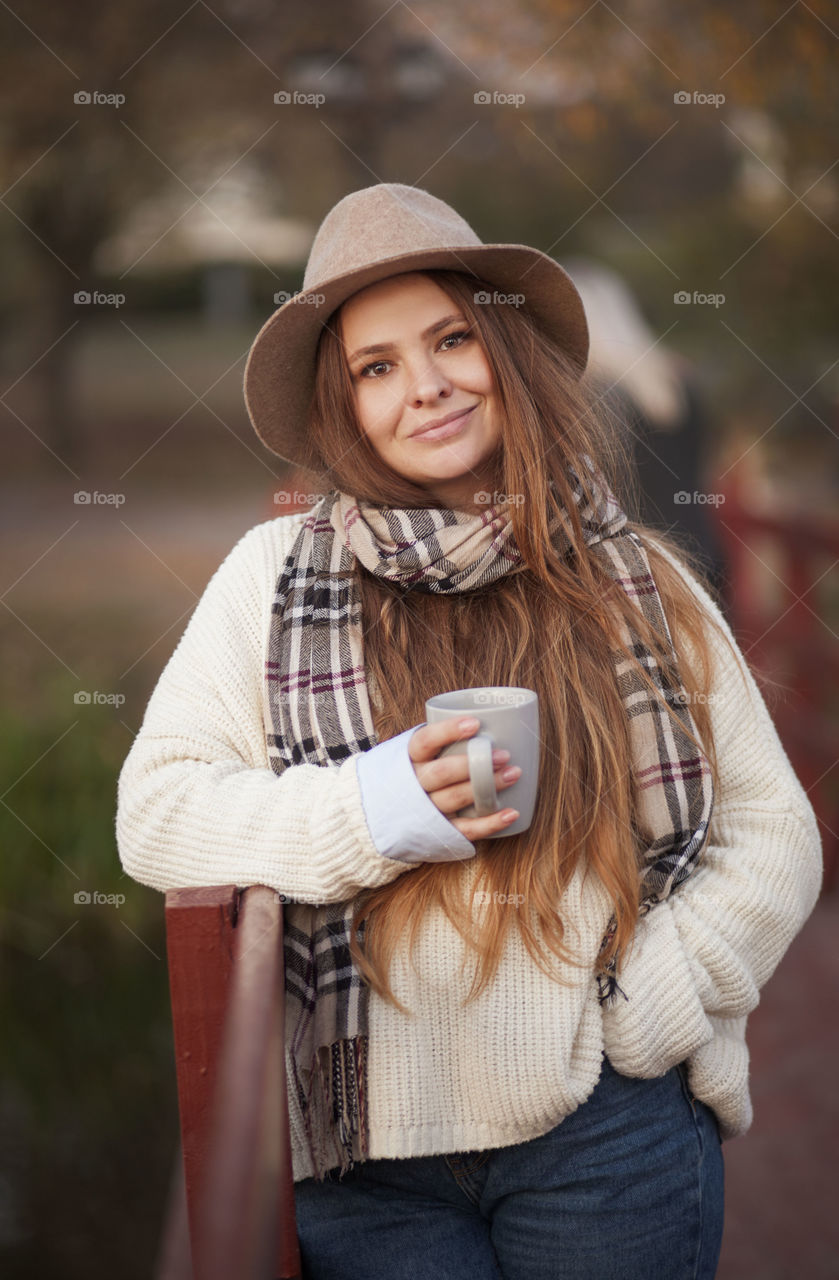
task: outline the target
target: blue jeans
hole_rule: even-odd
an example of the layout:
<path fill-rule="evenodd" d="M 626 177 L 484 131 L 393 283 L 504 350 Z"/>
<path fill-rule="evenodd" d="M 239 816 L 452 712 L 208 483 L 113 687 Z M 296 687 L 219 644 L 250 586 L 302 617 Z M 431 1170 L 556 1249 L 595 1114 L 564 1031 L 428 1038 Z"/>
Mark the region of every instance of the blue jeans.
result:
<path fill-rule="evenodd" d="M 401 1159 L 374 1159 L 359 1163 L 340 1180 L 336 1168 L 321 1183 L 311 1177 L 294 1184 L 304 1280 L 658 1280 L 710 1280 L 716 1273 L 723 1227 L 723 1165 L 718 1126 L 713 1112 L 691 1095 L 682 1066 L 652 1081 L 621 1076 L 605 1058 L 600 1078 L 590 1098 L 552 1130 L 535 1139 L 508 1147 Z"/>

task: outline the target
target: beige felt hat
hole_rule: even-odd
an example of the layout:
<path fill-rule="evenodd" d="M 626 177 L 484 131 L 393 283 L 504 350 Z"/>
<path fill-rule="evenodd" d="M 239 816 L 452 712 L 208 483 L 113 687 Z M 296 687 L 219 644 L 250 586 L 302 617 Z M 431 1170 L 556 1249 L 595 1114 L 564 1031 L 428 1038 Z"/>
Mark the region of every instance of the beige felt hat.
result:
<path fill-rule="evenodd" d="M 324 218 L 311 248 L 301 291 L 288 299 L 265 323 L 252 344 L 244 374 L 244 395 L 251 422 L 265 446 L 284 459 L 317 470 L 324 465 L 308 439 L 307 422 L 314 387 L 315 353 L 322 328 L 333 312 L 350 296 L 366 286 L 399 273 L 434 268 L 457 269 L 485 280 L 503 295 L 523 295 L 526 309 L 578 366 L 582 376 L 588 356 L 588 328 L 580 295 L 566 272 L 547 254 L 520 244 L 483 244 L 471 227 L 453 208 L 423 189 L 389 182 L 358 190 L 341 199 Z"/>

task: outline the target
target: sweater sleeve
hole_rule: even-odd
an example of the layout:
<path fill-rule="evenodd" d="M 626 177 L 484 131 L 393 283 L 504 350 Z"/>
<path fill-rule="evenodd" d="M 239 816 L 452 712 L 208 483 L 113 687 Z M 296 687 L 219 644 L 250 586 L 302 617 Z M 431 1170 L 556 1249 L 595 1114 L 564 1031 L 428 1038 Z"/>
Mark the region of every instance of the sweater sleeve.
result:
<path fill-rule="evenodd" d="M 639 920 L 633 944 L 619 973 L 620 993 L 603 1011 L 604 1047 L 613 1066 L 627 1076 L 658 1077 L 712 1040 L 722 1020 L 742 1018 L 758 1005 L 759 993 L 816 903 L 821 883 L 821 841 L 812 806 L 793 772 L 762 697 L 719 610 L 691 576 L 690 583 L 716 626 L 708 628 L 713 657 L 710 710 L 720 776 L 707 844 L 699 869 L 667 899 Z M 734 646 L 733 654 L 717 627 Z"/>
<path fill-rule="evenodd" d="M 273 590 L 280 564 L 298 528 L 275 521 L 255 527 L 241 539 L 212 577 L 150 698 L 141 727 L 120 772 L 116 821 L 117 844 L 123 868 L 134 879 L 162 891 L 173 887 L 266 884 L 301 902 L 322 903 L 345 901 L 363 888 L 379 886 L 410 870 L 409 864 L 379 854 L 367 824 L 353 756 L 333 767 L 299 763 L 276 775 L 267 761 L 263 715 L 264 644 Z"/>

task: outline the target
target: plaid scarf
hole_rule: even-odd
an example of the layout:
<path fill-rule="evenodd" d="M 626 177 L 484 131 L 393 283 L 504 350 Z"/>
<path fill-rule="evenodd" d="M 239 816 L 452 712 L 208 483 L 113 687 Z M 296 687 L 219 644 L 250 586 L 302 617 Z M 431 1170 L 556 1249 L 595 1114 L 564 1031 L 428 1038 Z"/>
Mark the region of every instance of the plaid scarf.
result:
<path fill-rule="evenodd" d="M 277 774 L 300 762 L 332 767 L 377 744 L 366 682 L 356 564 L 407 589 L 438 593 L 467 591 L 495 581 L 523 560 L 514 542 L 508 508 L 488 506 L 478 514 L 439 508 L 393 509 L 364 502 L 340 491 L 327 494 L 309 513 L 281 570 L 272 607 L 265 687 L 265 722 L 270 765 Z M 588 493 L 572 470 L 571 475 L 585 542 L 646 618 L 668 641 L 663 663 L 624 626 L 621 638 L 676 716 L 672 720 L 625 653 L 614 652 L 615 674 L 628 719 L 636 791 L 640 910 L 645 913 L 692 874 L 706 837 L 713 801 L 710 769 L 684 730 L 696 733 L 686 694 L 678 680 L 670 634 L 644 548 L 609 490 L 590 475 Z M 295 1087 L 316 1177 L 339 1164 L 341 1174 L 367 1155 L 366 1075 L 368 988 L 350 958 L 353 901 L 319 906 L 289 902 L 284 904 L 285 1022 Z M 597 966 L 598 998 L 604 1003 L 618 994 L 616 960 Z M 551 540 L 561 554 L 573 544 L 566 512 L 552 523 Z M 602 954 L 616 928 L 613 918 L 601 945 Z"/>

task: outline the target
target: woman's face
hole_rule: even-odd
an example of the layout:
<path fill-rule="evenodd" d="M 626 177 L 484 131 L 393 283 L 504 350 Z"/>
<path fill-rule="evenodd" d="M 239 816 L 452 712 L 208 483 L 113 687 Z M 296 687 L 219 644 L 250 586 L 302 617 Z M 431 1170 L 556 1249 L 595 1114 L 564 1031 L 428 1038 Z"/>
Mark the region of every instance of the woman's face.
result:
<path fill-rule="evenodd" d="M 341 310 L 341 329 L 360 425 L 379 457 L 401 476 L 428 490 L 432 497 L 453 507 L 477 509 L 492 499 L 485 496 L 492 483 L 486 464 L 500 441 L 502 424 L 496 387 L 486 355 L 458 305 L 437 284 L 421 273 L 405 273 L 364 288 L 345 302 Z"/>

